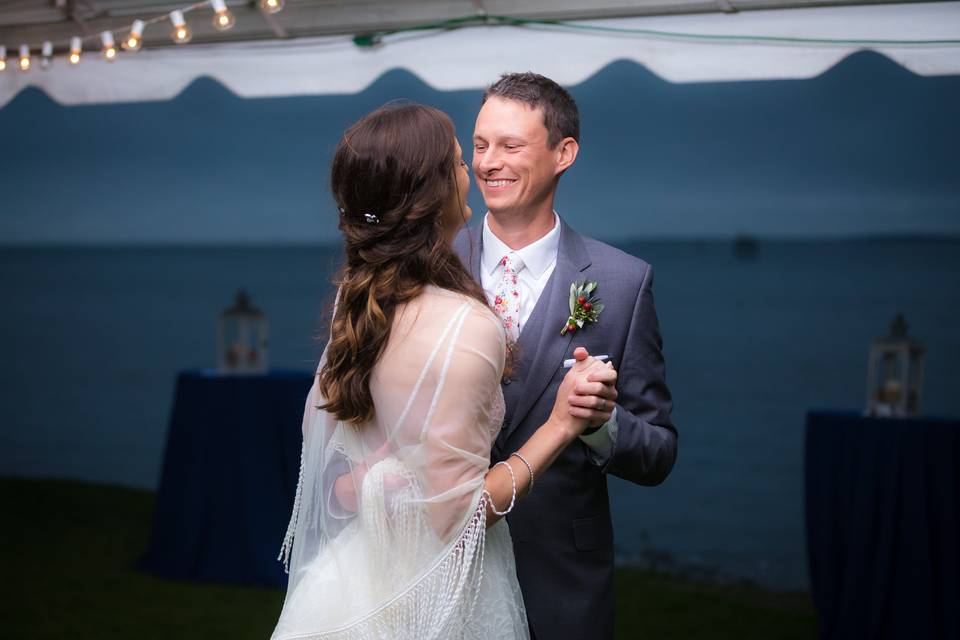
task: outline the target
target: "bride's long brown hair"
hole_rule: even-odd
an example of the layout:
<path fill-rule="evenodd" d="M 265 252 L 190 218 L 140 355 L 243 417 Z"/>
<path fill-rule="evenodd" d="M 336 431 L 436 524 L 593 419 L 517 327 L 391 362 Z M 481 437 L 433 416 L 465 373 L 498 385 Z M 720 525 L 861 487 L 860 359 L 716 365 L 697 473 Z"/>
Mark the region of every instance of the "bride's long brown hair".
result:
<path fill-rule="evenodd" d="M 465 194 L 457 194 L 455 132 L 449 117 L 437 109 L 413 103 L 388 104 L 365 116 L 345 132 L 335 151 L 331 172 L 331 191 L 340 211 L 339 227 L 345 239 L 345 264 L 333 280 L 340 289 L 326 353 L 326 363 L 319 375 L 319 387 L 326 401 L 321 407 L 343 421 L 360 424 L 373 418 L 374 408 L 369 386 L 370 373 L 388 342 L 396 309 L 401 304 L 415 298 L 427 283 L 458 292 L 487 304 L 482 288 L 476 283 L 452 249 L 444 221 L 445 207 L 455 200 L 460 205 Z"/>

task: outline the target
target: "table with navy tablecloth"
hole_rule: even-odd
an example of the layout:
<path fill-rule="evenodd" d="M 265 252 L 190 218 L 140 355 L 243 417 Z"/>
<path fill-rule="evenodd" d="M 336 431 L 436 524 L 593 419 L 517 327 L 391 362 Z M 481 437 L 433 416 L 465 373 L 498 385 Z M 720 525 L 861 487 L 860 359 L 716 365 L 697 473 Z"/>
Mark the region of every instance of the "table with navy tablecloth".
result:
<path fill-rule="evenodd" d="M 960 638 L 960 420 L 927 418 L 870 418 L 861 414 L 820 411 L 807 414 L 805 459 L 806 527 L 812 595 L 818 614 L 821 639 L 902 638 L 931 640 Z"/>
<path fill-rule="evenodd" d="M 150 543 L 138 566 L 153 574 L 172 579 L 277 586 L 285 586 L 286 576 L 277 558 L 291 512 L 298 476 L 304 403 L 314 376 L 311 372 L 273 371 L 265 375 L 231 376 L 201 370 L 182 372 L 178 377 Z"/>

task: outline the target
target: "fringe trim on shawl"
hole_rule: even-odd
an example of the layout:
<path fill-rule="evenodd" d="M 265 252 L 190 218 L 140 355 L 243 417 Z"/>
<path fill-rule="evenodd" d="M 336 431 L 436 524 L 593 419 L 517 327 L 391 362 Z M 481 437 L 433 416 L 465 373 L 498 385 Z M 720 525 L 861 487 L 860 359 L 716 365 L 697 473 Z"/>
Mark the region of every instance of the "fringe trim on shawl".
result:
<path fill-rule="evenodd" d="M 469 519 L 460 536 L 444 559 L 432 568 L 409 589 L 375 611 L 343 627 L 318 633 L 283 636 L 283 640 L 445 640 L 462 636 L 475 608 L 483 576 L 483 559 L 485 542 L 487 499 L 482 495 L 475 512 Z"/>
<path fill-rule="evenodd" d="M 303 480 L 306 441 L 305 438 L 301 446 L 300 466 L 296 491 L 291 516 L 285 536 L 277 560 L 283 563 L 285 573 L 289 573 L 290 554 L 292 550 L 294 537 L 299 515 Z"/>

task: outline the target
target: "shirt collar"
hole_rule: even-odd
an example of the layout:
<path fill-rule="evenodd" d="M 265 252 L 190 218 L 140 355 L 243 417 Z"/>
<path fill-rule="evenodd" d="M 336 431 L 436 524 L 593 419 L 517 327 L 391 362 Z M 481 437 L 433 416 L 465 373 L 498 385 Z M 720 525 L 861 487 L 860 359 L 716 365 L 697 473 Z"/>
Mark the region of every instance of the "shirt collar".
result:
<path fill-rule="evenodd" d="M 492 275 L 498 267 L 503 256 L 512 252 L 517 254 L 534 277 L 538 278 L 555 262 L 558 253 L 560 237 L 560 225 L 559 216 L 554 212 L 554 228 L 541 238 L 530 244 L 515 251 L 500 240 L 492 231 L 489 226 L 488 219 L 489 213 L 484 218 L 482 233 L 482 245 L 481 266 L 488 274 Z"/>

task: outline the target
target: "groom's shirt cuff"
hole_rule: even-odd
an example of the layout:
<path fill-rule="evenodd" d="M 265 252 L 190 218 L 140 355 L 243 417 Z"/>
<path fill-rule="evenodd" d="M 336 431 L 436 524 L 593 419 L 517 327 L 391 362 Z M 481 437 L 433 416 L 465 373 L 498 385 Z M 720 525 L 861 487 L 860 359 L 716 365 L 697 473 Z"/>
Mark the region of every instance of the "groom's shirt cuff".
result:
<path fill-rule="evenodd" d="M 594 432 L 588 435 L 581 435 L 580 438 L 587 446 L 588 454 L 592 462 L 598 466 L 604 466 L 606 463 L 613 449 L 618 433 L 617 408 L 615 407 L 612 413 L 611 418 Z"/>

